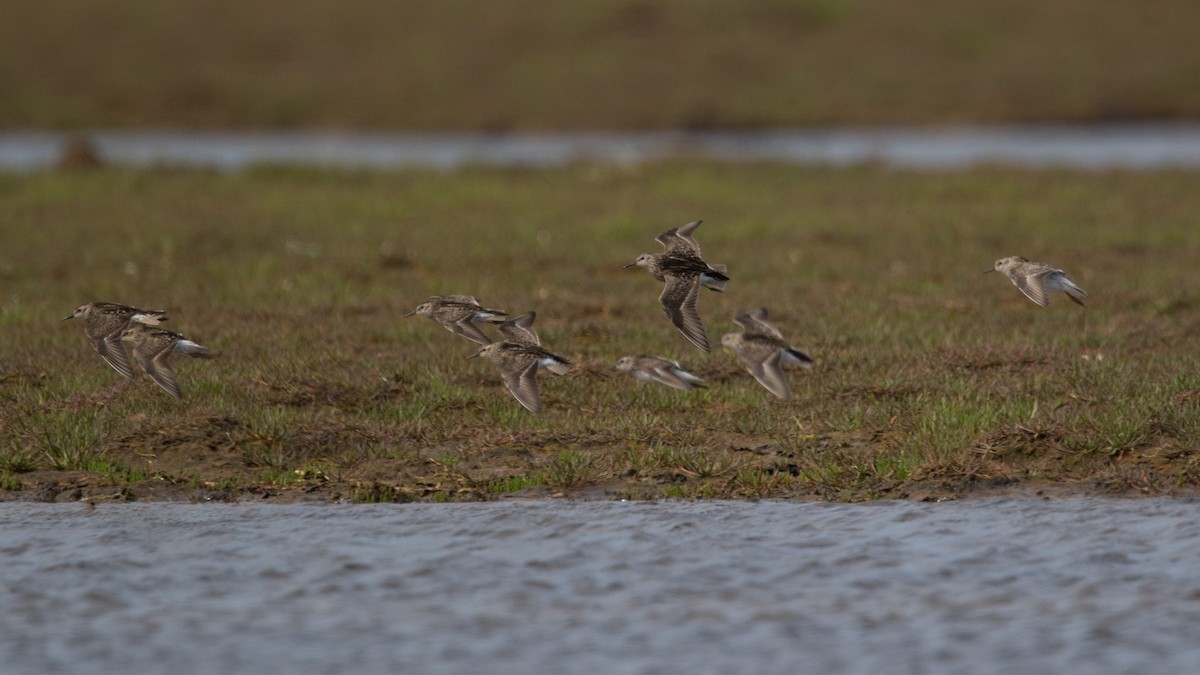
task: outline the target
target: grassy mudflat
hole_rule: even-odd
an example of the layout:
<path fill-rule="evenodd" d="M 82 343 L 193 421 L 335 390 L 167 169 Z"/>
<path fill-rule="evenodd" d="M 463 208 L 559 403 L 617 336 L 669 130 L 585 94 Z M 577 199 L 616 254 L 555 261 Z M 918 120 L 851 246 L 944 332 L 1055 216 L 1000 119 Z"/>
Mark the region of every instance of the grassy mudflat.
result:
<path fill-rule="evenodd" d="M 180 127 L 414 129 L 555 129 L 736 128 L 803 125 L 1193 119 L 1200 114 L 1200 51 L 1194 47 L 1200 4 L 1189 0 L 1093 0 L 1085 4 L 1069 0 L 928 0 L 917 5 L 881 0 L 799 0 L 668 2 L 641 0 L 528 0 L 518 3 L 423 0 L 389 3 L 366 0 L 170 0 L 113 4 L 102 0 L 6 0 L 0 8 L 0 128 Z"/>
<path fill-rule="evenodd" d="M 1086 173 L 985 170 L 943 174 L 740 165 L 668 164 L 630 169 L 584 166 L 561 170 L 357 173 L 262 169 L 239 174 L 116 170 L 0 177 L 0 281 L 0 495 L 9 499 L 242 498 L 392 500 L 451 500 L 562 493 L 618 497 L 938 497 L 996 488 L 1059 486 L 1120 492 L 1194 490 L 1200 478 L 1200 312 L 1195 289 L 1200 287 L 1200 193 L 1195 172 Z M 791 375 L 794 398 L 780 402 L 755 383 L 731 353 L 697 351 L 670 325 L 656 302 L 661 286 L 642 270 L 620 268 L 642 252 L 657 251 L 656 234 L 698 217 L 706 221 L 697 234 L 709 262 L 729 264 L 729 292 L 702 294 L 699 305 L 715 345 L 736 312 L 766 304 L 785 337 L 817 359 L 815 369 Z M 427 320 L 402 316 L 431 293 L 467 293 L 513 314 L 536 309 L 543 343 L 578 364 L 566 377 L 540 376 L 544 414 L 530 415 L 506 392 L 493 365 L 466 358 L 476 347 Z M 214 360 L 176 359 L 184 401 L 172 400 L 145 377 L 127 383 L 93 353 L 78 322 L 59 323 L 78 303 L 105 299 L 171 312 L 169 327 L 219 352 Z M 1091 295 L 1084 310 L 1057 296 L 1046 310 L 1033 305 L 1001 275 L 980 275 L 996 258 L 1015 254 L 1060 265 Z M 707 380 L 709 389 L 690 393 L 641 384 L 609 370 L 619 356 L 638 353 L 673 357 Z"/>

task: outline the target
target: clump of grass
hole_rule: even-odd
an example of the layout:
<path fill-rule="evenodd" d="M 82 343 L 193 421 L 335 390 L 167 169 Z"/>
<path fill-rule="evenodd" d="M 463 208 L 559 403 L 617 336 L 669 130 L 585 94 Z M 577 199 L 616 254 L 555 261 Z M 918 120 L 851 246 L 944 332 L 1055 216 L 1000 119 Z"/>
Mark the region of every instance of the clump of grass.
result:
<path fill-rule="evenodd" d="M 516 492 L 529 488 L 548 484 L 544 475 L 515 475 L 493 480 L 486 484 L 485 489 L 489 492 L 495 494 L 504 494 Z"/>
<path fill-rule="evenodd" d="M 356 486 L 351 490 L 350 500 L 355 503 L 369 504 L 382 503 L 405 503 L 414 501 L 413 494 L 396 486 L 373 482 L 369 484 Z"/>
<path fill-rule="evenodd" d="M 87 470 L 99 474 L 107 481 L 114 484 L 132 484 L 141 482 L 150 478 L 151 473 L 143 469 L 135 467 L 130 467 L 109 458 L 100 458 L 91 464 Z"/>
<path fill-rule="evenodd" d="M 23 490 L 24 486 L 22 479 L 18 475 L 2 472 L 0 472 L 0 490 L 12 492 L 18 492 Z"/>
<path fill-rule="evenodd" d="M 599 481 L 606 473 L 596 455 L 572 449 L 559 451 L 547 464 L 541 478 L 544 484 L 552 487 L 565 489 L 576 488 L 592 484 Z"/>
<path fill-rule="evenodd" d="M 105 471 L 108 467 L 104 459 L 105 450 L 103 443 L 108 434 L 109 424 L 106 418 L 96 411 L 81 411 L 46 415 L 39 420 L 40 428 L 37 435 L 43 458 L 51 468 L 68 471 Z"/>
<path fill-rule="evenodd" d="M 744 460 L 728 452 L 717 452 L 702 450 L 688 450 L 675 449 L 666 451 L 666 456 L 659 458 L 660 462 L 683 473 L 690 478 L 716 478 L 738 469 L 744 464 Z"/>
<path fill-rule="evenodd" d="M 33 451 L 22 447 L 17 447 L 15 440 L 6 449 L 0 450 L 0 473 L 15 474 L 33 471 L 37 466 L 37 456 Z"/>
<path fill-rule="evenodd" d="M 264 483 L 283 487 L 297 483 L 302 480 L 302 476 L 295 470 L 289 470 L 285 468 L 272 467 L 266 469 L 260 474 L 259 479 Z"/>
<path fill-rule="evenodd" d="M 738 470 L 730 484 L 730 489 L 734 496 L 764 497 L 786 495 L 793 487 L 796 481 L 796 477 L 786 470 L 782 471 L 776 468 L 753 468 Z"/>

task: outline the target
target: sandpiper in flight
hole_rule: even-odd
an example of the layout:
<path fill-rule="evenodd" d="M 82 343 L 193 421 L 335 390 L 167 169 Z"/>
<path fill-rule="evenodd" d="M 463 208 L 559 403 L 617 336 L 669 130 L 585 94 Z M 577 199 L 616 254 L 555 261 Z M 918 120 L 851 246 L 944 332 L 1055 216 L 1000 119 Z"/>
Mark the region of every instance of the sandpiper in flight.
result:
<path fill-rule="evenodd" d="M 748 370 L 760 384 L 777 397 L 785 400 L 791 397 L 790 385 L 783 372 L 783 364 L 797 364 L 806 368 L 811 367 L 813 361 L 807 353 L 793 348 L 784 340 L 779 330 L 769 322 L 767 309 L 759 308 L 734 317 L 734 321 L 744 329 L 741 333 L 730 333 L 722 336 L 722 345 L 732 350 L 742 359 Z"/>
<path fill-rule="evenodd" d="M 627 373 L 639 381 L 656 383 L 683 390 L 690 390 L 696 388 L 705 388 L 702 379 L 683 369 L 678 362 L 660 357 L 641 355 L 628 355 L 620 358 L 614 366 L 616 370 Z"/>
<path fill-rule="evenodd" d="M 666 283 L 659 299 L 665 311 L 675 325 L 692 344 L 706 352 L 710 350 L 708 338 L 696 307 L 700 286 L 716 291 L 724 291 L 728 280 L 727 269 L 724 265 L 710 265 L 702 260 L 699 246 L 692 234 L 703 221 L 694 221 L 680 227 L 667 230 L 655 238 L 665 249 L 663 253 L 640 255 L 636 260 L 624 267 L 641 266 L 649 272 L 658 280 Z"/>
<path fill-rule="evenodd" d="M 1087 293 L 1072 282 L 1062 270 L 1043 263 L 1031 261 L 1021 256 L 1009 256 L 996 261 L 991 269 L 986 270 L 984 274 L 996 271 L 1004 273 L 1020 290 L 1024 295 L 1037 304 L 1044 307 L 1049 305 L 1048 294 L 1052 292 L 1063 292 L 1072 301 L 1081 306 L 1085 304 L 1079 299 L 1087 297 Z"/>
<path fill-rule="evenodd" d="M 77 307 L 72 314 L 63 319 L 83 318 L 87 322 L 85 333 L 100 356 L 114 369 L 126 378 L 133 379 L 134 373 L 126 351 L 120 340 L 121 332 L 133 322 L 149 325 L 157 325 L 168 318 L 163 310 L 145 310 L 121 304 L 105 302 L 92 302 Z"/>
<path fill-rule="evenodd" d="M 542 411 L 536 376 L 538 369 L 543 367 L 558 375 L 564 374 L 572 367 L 568 360 L 541 347 L 539 338 L 531 328 L 536 313 L 530 312 L 503 324 L 500 328 L 507 340 L 486 345 L 468 358 L 483 357 L 499 366 L 506 386 L 522 406 L 535 413 Z"/>
<path fill-rule="evenodd" d="M 153 328 L 137 322 L 132 322 L 121 334 L 120 339 L 132 346 L 132 353 L 135 361 L 161 388 L 176 398 L 182 399 L 182 393 L 178 384 L 176 374 L 169 361 L 171 353 L 178 352 L 195 357 L 211 357 L 211 351 L 178 333 L 158 328 Z"/>
<path fill-rule="evenodd" d="M 507 315 L 505 311 L 484 308 L 473 296 L 459 295 L 434 295 L 404 316 L 420 315 L 437 322 L 448 330 L 484 346 L 492 342 L 475 324 L 483 322 L 492 323 L 502 323 Z"/>

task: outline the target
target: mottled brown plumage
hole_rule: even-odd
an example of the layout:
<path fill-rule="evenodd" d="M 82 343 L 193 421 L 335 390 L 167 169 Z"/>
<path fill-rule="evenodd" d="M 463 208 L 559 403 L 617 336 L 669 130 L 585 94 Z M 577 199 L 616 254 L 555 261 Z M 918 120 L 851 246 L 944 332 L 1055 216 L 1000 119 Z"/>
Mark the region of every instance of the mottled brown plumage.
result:
<path fill-rule="evenodd" d="M 492 342 L 475 324 L 484 322 L 491 323 L 501 323 L 507 315 L 505 311 L 484 308 L 473 296 L 459 295 L 434 295 L 404 316 L 420 315 L 435 321 L 446 329 L 478 344 L 485 345 Z"/>
<path fill-rule="evenodd" d="M 1010 256 L 996 261 L 991 269 L 985 270 L 984 275 L 993 271 L 1002 272 L 1013 282 L 1024 295 L 1037 304 L 1044 307 L 1049 305 L 1048 294 L 1052 292 L 1062 292 L 1074 303 L 1084 306 L 1080 298 L 1087 297 L 1087 292 L 1075 285 L 1062 270 L 1043 263 L 1031 261 L 1021 256 Z"/>
<path fill-rule="evenodd" d="M 468 358 L 482 357 L 499 366 L 505 385 L 521 405 L 533 412 L 541 412 L 541 403 L 536 377 L 538 369 L 543 367 L 558 375 L 566 373 L 572 365 L 568 360 L 541 347 L 539 338 L 531 327 L 536 314 L 530 312 L 503 324 L 500 329 L 509 340 L 488 344 Z"/>
<path fill-rule="evenodd" d="M 691 343 L 704 351 L 710 351 L 709 341 L 696 306 L 699 290 L 701 286 L 720 292 L 725 290 L 725 285 L 729 279 L 725 265 L 710 265 L 701 258 L 700 248 L 692 234 L 703 221 L 694 221 L 678 228 L 673 228 L 659 235 L 656 239 L 664 248 L 664 252 L 656 254 L 643 254 L 624 267 L 640 266 L 650 272 L 654 278 L 665 283 L 659 299 L 664 311 L 670 318 L 672 322 Z"/>
<path fill-rule="evenodd" d="M 722 345 L 736 353 L 743 361 L 747 369 L 762 386 L 781 399 L 789 399 L 791 394 L 790 385 L 783 372 L 783 365 L 791 363 L 807 368 L 814 362 L 807 353 L 793 348 L 784 340 L 779 330 L 769 322 L 767 309 L 759 308 L 736 316 L 733 320 L 744 329 L 741 333 L 730 333 L 722 336 Z"/>
<path fill-rule="evenodd" d="M 176 374 L 169 360 L 173 353 L 178 352 L 195 357 L 211 357 L 211 351 L 178 333 L 163 329 L 150 327 L 134 321 L 122 332 L 120 339 L 131 346 L 133 356 L 136 363 L 164 390 L 176 398 L 182 398 L 182 393 L 178 384 Z"/>
<path fill-rule="evenodd" d="M 661 384 L 686 391 L 696 388 L 705 388 L 702 379 L 683 369 L 677 361 L 655 356 L 637 355 L 628 355 L 620 358 L 614 367 L 618 371 L 627 373 L 639 381 Z"/>
<path fill-rule="evenodd" d="M 92 302 L 77 307 L 72 314 L 64 318 L 63 321 L 82 317 L 86 322 L 85 333 L 97 353 L 115 370 L 125 377 L 132 379 L 134 374 L 128 355 L 120 339 L 122 331 L 128 327 L 132 321 L 148 325 L 157 325 L 168 318 L 163 310 L 145 310 L 123 304 L 104 302 Z"/>

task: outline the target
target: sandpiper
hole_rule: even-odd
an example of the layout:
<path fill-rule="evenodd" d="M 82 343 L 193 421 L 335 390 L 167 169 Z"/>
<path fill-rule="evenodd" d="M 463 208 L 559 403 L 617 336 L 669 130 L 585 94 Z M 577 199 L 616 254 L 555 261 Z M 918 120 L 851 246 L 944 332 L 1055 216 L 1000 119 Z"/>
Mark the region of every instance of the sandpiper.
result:
<path fill-rule="evenodd" d="M 120 340 L 121 332 L 133 322 L 149 325 L 157 325 L 168 318 L 163 310 L 145 310 L 121 304 L 105 302 L 92 302 L 77 307 L 72 314 L 64 318 L 63 321 L 78 318 L 86 319 L 87 323 L 85 333 L 100 356 L 115 370 L 125 377 L 131 379 L 135 376 L 127 353 Z"/>
<path fill-rule="evenodd" d="M 533 328 L 533 323 L 536 318 L 536 312 L 531 311 L 504 322 L 497 329 L 505 336 L 506 341 L 521 344 L 540 346 L 540 338 Z"/>
<path fill-rule="evenodd" d="M 405 316 L 421 315 L 435 321 L 450 331 L 481 345 L 486 345 L 492 342 L 475 324 L 483 322 L 492 323 L 502 323 L 507 315 L 505 311 L 484 308 L 474 296 L 458 295 L 433 295 L 427 301 L 423 302 Z"/>
<path fill-rule="evenodd" d="M 486 345 L 468 358 L 482 357 L 500 366 L 505 385 L 522 406 L 535 413 L 542 411 L 536 375 L 539 368 L 545 368 L 555 374 L 562 375 L 570 369 L 571 363 L 566 359 L 543 348 L 531 326 L 536 314 L 531 311 L 503 324 L 499 329 L 510 339 Z"/>
<path fill-rule="evenodd" d="M 624 267 L 638 266 L 647 270 L 659 281 L 666 282 L 659 299 L 665 311 L 675 325 L 692 344 L 706 352 L 710 350 L 709 342 L 696 306 L 700 285 L 718 292 L 724 291 L 728 279 L 726 265 L 710 265 L 702 260 L 699 246 L 692 234 L 702 221 L 697 220 L 677 228 L 673 228 L 662 233 L 656 239 L 666 249 L 661 254 L 643 254 Z"/>
<path fill-rule="evenodd" d="M 506 338 L 505 342 L 540 348 L 541 344 L 540 338 L 532 326 L 536 316 L 536 312 L 530 311 L 500 325 L 498 329 Z M 539 368 L 545 368 L 556 375 L 563 375 L 570 370 L 571 364 L 565 359 L 546 352 L 550 355 L 539 359 Z"/>
<path fill-rule="evenodd" d="M 722 345 L 734 351 L 744 362 L 748 370 L 762 386 L 781 399 L 789 399 L 791 394 L 790 386 L 782 370 L 784 364 L 797 364 L 806 368 L 811 367 L 813 361 L 807 353 L 793 348 L 784 340 L 779 330 L 769 322 L 767 308 L 759 308 L 733 317 L 734 321 L 744 329 L 741 333 L 730 333 L 722 336 Z"/>
<path fill-rule="evenodd" d="M 176 374 L 169 361 L 170 354 L 178 352 L 195 357 L 211 357 L 211 351 L 178 333 L 163 329 L 149 327 L 141 323 L 132 322 L 120 335 L 121 340 L 131 345 L 134 359 L 141 368 L 163 389 L 176 398 L 182 399 L 182 394 L 176 378 Z"/>
<path fill-rule="evenodd" d="M 677 361 L 660 357 L 641 355 L 628 355 L 620 358 L 614 366 L 616 370 L 627 373 L 639 381 L 656 383 L 683 390 L 690 390 L 696 388 L 705 388 L 702 379 L 683 369 Z"/>
<path fill-rule="evenodd" d="M 1049 305 L 1048 294 L 1052 292 L 1064 292 L 1071 301 L 1081 306 L 1085 304 L 1079 299 L 1087 297 L 1087 293 L 1072 282 L 1062 270 L 1043 263 L 1031 261 L 1021 256 L 1009 256 L 996 261 L 991 269 L 985 270 L 984 274 L 996 271 L 1004 273 L 1020 290 L 1024 295 L 1037 304 L 1044 307 Z"/>

